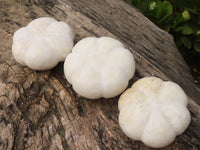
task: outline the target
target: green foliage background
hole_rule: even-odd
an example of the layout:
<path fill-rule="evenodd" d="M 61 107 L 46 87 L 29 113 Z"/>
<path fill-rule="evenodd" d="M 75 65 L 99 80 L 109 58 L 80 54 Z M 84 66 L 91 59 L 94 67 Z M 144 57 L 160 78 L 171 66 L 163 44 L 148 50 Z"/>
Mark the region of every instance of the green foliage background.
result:
<path fill-rule="evenodd" d="M 167 31 L 173 35 L 177 46 L 180 51 L 183 55 L 187 55 L 189 53 L 200 53 L 200 0 L 133 0 L 131 1 L 134 6 L 135 6 L 147 17 L 161 28 Z"/>

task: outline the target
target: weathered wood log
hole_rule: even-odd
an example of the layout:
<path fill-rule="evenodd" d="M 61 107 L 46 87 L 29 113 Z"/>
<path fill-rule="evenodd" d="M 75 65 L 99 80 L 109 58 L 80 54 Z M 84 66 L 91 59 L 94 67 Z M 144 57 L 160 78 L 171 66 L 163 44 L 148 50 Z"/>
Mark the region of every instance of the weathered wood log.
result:
<path fill-rule="evenodd" d="M 28 68 L 20 66 L 13 58 L 11 53 L 12 39 L 13 33 L 19 28 L 26 25 L 33 19 L 44 16 L 49 16 L 67 22 L 73 27 L 76 34 L 75 42 L 79 41 L 81 38 L 89 36 L 110 36 L 120 40 L 134 55 L 136 59 L 137 70 L 134 78 L 130 81 L 130 85 L 136 80 L 142 77 L 152 75 L 160 77 L 166 80 L 171 80 L 181 85 L 186 92 L 189 98 L 189 107 L 192 118 L 189 128 L 170 145 L 163 149 L 179 149 L 183 150 L 194 149 L 199 149 L 200 145 L 200 90 L 195 86 L 189 70 L 174 44 L 172 36 L 158 28 L 140 13 L 139 11 L 120 0 L 103 0 L 99 1 L 91 0 L 9 0 L 0 0 L 0 149 L 5 150 L 18 150 L 31 149 L 35 150 L 46 149 L 122 149 L 151 149 L 140 142 L 129 139 L 122 132 L 118 124 L 118 109 L 117 107 L 118 97 L 110 99 L 88 100 L 77 95 L 64 77 L 63 70 L 63 62 L 50 71 L 35 71 Z"/>

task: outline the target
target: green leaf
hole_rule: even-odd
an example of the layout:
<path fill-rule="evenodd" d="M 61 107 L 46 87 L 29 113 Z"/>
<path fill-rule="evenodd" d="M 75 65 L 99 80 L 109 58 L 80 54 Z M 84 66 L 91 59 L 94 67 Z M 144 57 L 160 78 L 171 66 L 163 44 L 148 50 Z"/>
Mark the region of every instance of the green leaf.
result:
<path fill-rule="evenodd" d="M 172 5 L 167 1 L 165 1 L 161 3 L 160 2 L 157 8 L 157 18 L 159 19 L 158 23 L 159 23 L 163 22 L 166 18 L 172 15 L 173 11 Z"/>
<path fill-rule="evenodd" d="M 196 51 L 200 52 L 200 0 L 130 0 L 132 3 L 134 5 L 147 17 L 153 22 L 166 31 L 167 31 L 173 35 L 178 48 L 182 54 L 186 54 L 192 50 L 193 52 Z M 173 10 L 174 7 L 174 12 Z"/>
<path fill-rule="evenodd" d="M 148 14 L 146 15 L 151 17 L 149 18 L 155 22 L 157 22 L 157 24 L 159 24 L 165 20 L 170 16 L 172 15 L 173 11 L 173 9 L 171 5 L 168 1 L 160 2 L 162 1 L 150 1 L 148 4 L 147 8 L 147 12 Z"/>
<path fill-rule="evenodd" d="M 191 19 L 191 15 L 190 15 L 189 11 L 185 10 L 182 12 L 182 16 L 185 21 L 187 21 Z"/>
<path fill-rule="evenodd" d="M 157 2 L 153 1 L 152 0 L 149 4 L 149 10 L 151 11 L 155 10 L 157 6 Z"/>
<path fill-rule="evenodd" d="M 147 8 L 147 12 L 146 13 L 148 14 L 146 14 L 154 23 L 157 22 L 158 18 L 157 17 L 157 10 L 158 12 L 157 8 L 160 2 L 152 1 L 151 0 L 148 4 Z"/>
<path fill-rule="evenodd" d="M 194 43 L 193 41 L 194 48 L 196 52 L 200 52 L 200 42 L 198 42 L 194 40 Z"/>
<path fill-rule="evenodd" d="M 182 27 L 182 34 L 186 35 L 190 35 L 194 33 L 195 33 L 196 27 L 195 26 L 188 23 L 186 25 L 185 23 Z"/>
<path fill-rule="evenodd" d="M 181 13 L 179 13 L 174 17 L 173 22 L 173 26 L 175 27 L 180 24 L 184 22 L 185 21 Z"/>
<path fill-rule="evenodd" d="M 186 36 L 182 36 L 181 39 L 181 43 L 186 47 L 189 49 L 190 49 L 192 45 L 192 41 L 191 37 Z"/>

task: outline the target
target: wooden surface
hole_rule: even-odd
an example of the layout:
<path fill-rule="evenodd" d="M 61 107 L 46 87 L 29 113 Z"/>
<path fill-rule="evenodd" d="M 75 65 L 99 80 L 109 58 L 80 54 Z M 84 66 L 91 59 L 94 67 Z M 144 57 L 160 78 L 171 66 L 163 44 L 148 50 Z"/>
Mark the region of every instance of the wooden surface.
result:
<path fill-rule="evenodd" d="M 130 81 L 130 85 L 136 80 L 142 77 L 154 75 L 166 80 L 171 80 L 181 85 L 186 92 L 189 98 L 189 108 L 192 118 L 189 128 L 170 145 L 164 148 L 168 150 L 175 149 L 187 150 L 200 148 L 200 91 L 194 84 L 188 68 L 183 60 L 176 47 L 171 36 L 154 25 L 138 11 L 121 0 L 22 0 L 0 0 L 0 150 L 23 150 L 27 149 L 31 150 L 80 149 L 117 149 L 151 149 L 140 142 L 129 139 L 122 132 L 118 124 L 118 97 L 111 99 L 88 100 L 77 95 L 64 77 L 63 70 L 63 63 L 58 64 L 55 68 L 49 71 L 35 71 L 28 68 L 20 66 L 13 58 L 11 54 L 12 38 L 14 32 L 19 28 L 24 26 L 33 19 L 44 16 L 49 16 L 67 22 L 73 27 L 76 34 L 75 43 L 86 36 L 110 36 L 119 39 L 135 56 L 137 68 L 134 78 Z"/>

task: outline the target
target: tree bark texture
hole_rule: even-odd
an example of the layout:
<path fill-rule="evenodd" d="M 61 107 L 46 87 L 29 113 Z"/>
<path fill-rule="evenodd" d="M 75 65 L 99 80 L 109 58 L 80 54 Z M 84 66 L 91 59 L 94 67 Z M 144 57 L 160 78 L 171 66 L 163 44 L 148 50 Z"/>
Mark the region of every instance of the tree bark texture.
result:
<path fill-rule="evenodd" d="M 76 35 L 75 39 L 75 43 L 81 39 L 88 36 L 110 36 L 120 40 L 133 54 L 136 60 L 136 74 L 130 82 L 129 86 L 139 78 L 152 75 L 157 76 L 165 80 L 170 80 L 180 84 L 187 94 L 189 99 L 189 108 L 192 118 L 189 128 L 170 145 L 164 148 L 165 150 L 178 149 L 184 150 L 193 149 L 199 149 L 200 145 L 200 90 L 195 86 L 189 70 L 174 44 L 172 36 L 158 28 L 146 18 L 137 10 L 121 0 L 22 0 L 0 0 L 0 150 L 58 150 L 78 149 L 82 150 L 86 149 L 117 149 L 151 149 L 140 142 L 132 140 L 125 136 L 121 130 L 118 123 L 118 109 L 117 105 L 119 97 L 108 99 L 89 100 L 79 96 L 73 90 L 70 84 L 66 81 L 63 71 L 63 63 L 58 64 L 54 69 L 47 71 L 35 71 L 28 68 L 20 66 L 13 58 L 11 53 L 12 39 L 13 33 L 19 28 L 27 25 L 30 21 L 39 17 L 48 16 L 69 23 L 74 29 Z"/>

